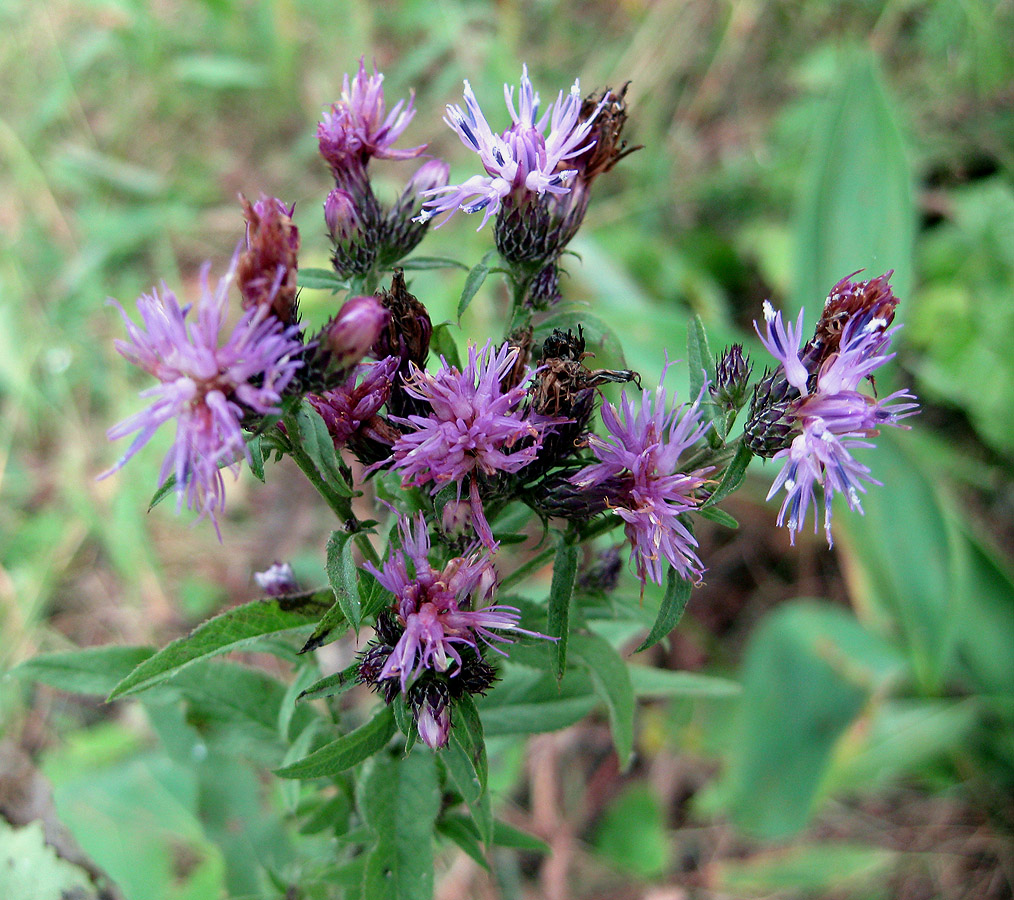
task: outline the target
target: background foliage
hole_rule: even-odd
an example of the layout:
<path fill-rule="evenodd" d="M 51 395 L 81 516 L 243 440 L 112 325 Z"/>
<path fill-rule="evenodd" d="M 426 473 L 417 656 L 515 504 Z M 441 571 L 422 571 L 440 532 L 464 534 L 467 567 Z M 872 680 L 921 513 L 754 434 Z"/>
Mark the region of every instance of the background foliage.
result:
<path fill-rule="evenodd" d="M 487 876 L 449 841 L 437 847 L 437 892 L 465 884 L 482 896 L 641 896 L 651 882 L 731 895 L 1009 897 L 1014 759 L 1014 491 L 1010 477 L 1014 448 L 1014 8 L 985 0 L 808 5 L 775 2 L 529 3 L 450 2 L 314 3 L 297 0 L 8 2 L 1 8 L 0 85 L 0 480 L 0 666 L 6 670 L 39 653 L 100 644 L 162 645 L 221 608 L 252 597 L 251 571 L 290 557 L 303 580 L 322 584 L 326 525 L 293 474 L 263 487 L 244 476 L 231 490 L 224 548 L 215 546 L 206 523 L 190 529 L 165 505 L 145 514 L 164 445 L 150 446 L 123 476 L 95 483 L 115 456 L 102 432 L 137 408 L 139 382 L 111 348 L 121 326 L 103 298 L 130 300 L 161 278 L 191 294 L 199 263 L 210 257 L 221 270 L 242 230 L 235 194 L 266 192 L 295 202 L 305 267 L 327 267 L 321 207 L 329 176 L 317 157 L 314 123 L 362 52 L 377 59 L 392 97 L 416 88 L 419 113 L 406 137 L 450 158 L 454 177 L 470 163 L 436 113 L 469 76 L 484 105 L 527 63 L 544 95 L 580 76 L 586 90 L 631 80 L 631 139 L 645 147 L 600 182 L 565 283 L 561 320 L 584 307 L 621 335 L 628 365 L 654 380 L 665 348 L 680 357 L 690 315 L 700 314 L 714 344 L 749 336 L 763 298 L 813 314 L 831 283 L 854 269 L 893 270 L 903 328 L 897 384 L 911 382 L 927 408 L 911 432 L 881 438 L 864 519 L 839 512 L 834 553 L 809 540 L 791 555 L 762 500 L 773 471 L 758 470 L 735 505 L 740 531 L 701 535 L 709 581 L 656 663 L 736 678 L 741 694 L 651 701 L 640 710 L 634 768 L 620 775 L 597 720 L 522 747 L 512 735 L 509 705 L 492 716 L 504 734 L 491 747 L 491 780 L 503 809 L 553 843 L 553 856 L 497 849 Z M 102 695 L 140 659 L 101 658 L 92 669 L 28 663 L 17 677 L 0 682 L 3 734 L 35 755 L 53 785 L 56 814 L 128 898 L 278 896 L 293 877 L 311 886 L 314 865 L 326 869 L 332 839 L 300 815 L 293 784 L 265 778 L 292 723 L 292 698 L 274 677 L 288 671 L 279 658 L 260 652 L 199 665 L 231 667 L 241 692 L 216 696 L 214 670 L 178 678 L 142 708 L 126 700 L 111 707 L 63 691 Z M 414 287 L 438 320 L 452 320 L 464 273 L 416 272 Z M 477 260 L 489 240 L 460 219 L 431 235 L 427 252 Z M 467 334 L 497 334 L 491 279 L 464 314 Z M 35 833 L 0 831 L 0 856 L 51 858 Z M 327 317 L 328 292 L 304 290 L 301 304 L 312 322 Z M 583 714 L 590 708 L 553 693 L 541 709 Z M 620 626 L 604 638 L 630 651 L 641 637 Z M 51 861 L 53 891 L 82 876 Z M 335 794 L 331 814 L 339 819 L 356 798 Z M 609 339 L 599 349 L 604 365 L 620 351 Z"/>

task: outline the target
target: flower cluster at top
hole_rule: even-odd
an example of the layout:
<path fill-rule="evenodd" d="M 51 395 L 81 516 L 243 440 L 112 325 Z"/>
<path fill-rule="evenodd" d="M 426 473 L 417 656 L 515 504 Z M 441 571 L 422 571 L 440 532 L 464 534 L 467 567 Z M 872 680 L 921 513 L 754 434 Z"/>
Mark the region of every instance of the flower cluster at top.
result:
<path fill-rule="evenodd" d="M 777 520 L 795 541 L 811 508 L 822 502 L 827 542 L 831 543 L 831 502 L 838 493 L 854 511 L 872 479 L 870 468 L 854 456 L 886 425 L 895 426 L 918 409 L 912 394 L 899 390 L 883 398 L 861 389 L 889 359 L 896 302 L 886 275 L 864 281 L 843 280 L 831 290 L 812 338 L 803 342 L 803 313 L 791 324 L 766 303 L 760 340 L 774 361 L 751 389 L 752 366 L 739 344 L 705 366 L 687 403 L 666 388 L 667 362 L 657 389 L 643 389 L 633 371 L 590 368 L 583 330 L 553 328 L 544 313 L 559 297 L 558 258 L 583 221 L 592 182 L 633 150 L 622 141 L 626 87 L 581 98 L 577 82 L 543 111 L 525 68 L 519 89 L 505 88 L 511 127 L 494 134 L 466 81 L 465 107 L 449 106 L 446 121 L 480 157 L 485 173 L 448 188 L 448 164 L 434 158 L 422 162 L 399 197 L 385 207 L 373 193 L 371 160 L 398 163 L 421 156 L 426 147 L 395 148 L 415 115 L 411 97 L 388 110 L 380 75 L 362 62 L 318 127 L 319 146 L 336 184 L 324 203 L 337 291 L 344 284 L 349 296 L 319 331 L 308 335 L 300 323 L 298 284 L 299 235 L 292 207 L 272 197 L 241 203 L 246 232 L 226 276 L 211 291 L 205 268 L 197 304 L 183 306 L 167 288 L 139 298 L 140 326 L 124 315 L 129 340 L 116 342 L 120 354 L 155 378 L 147 407 L 110 430 L 111 439 L 135 435 L 125 454 L 107 475 L 123 466 L 166 422 L 175 422 L 176 434 L 159 476 L 161 485 L 218 527 L 225 500 L 223 471 L 289 454 L 349 531 L 389 603 L 375 618 L 376 637 L 359 659 L 358 678 L 411 710 L 422 740 L 434 748 L 447 744 L 454 704 L 489 687 L 497 673 L 486 657 L 519 636 L 542 637 L 516 608 L 493 602 L 510 512 L 521 506 L 577 543 L 621 527 L 639 583 L 701 582 L 706 570 L 693 529 L 695 517 L 722 497 L 735 461 L 743 472 L 751 454 L 782 462 L 768 497 L 785 491 Z M 421 242 L 432 216 L 460 210 L 490 218 L 512 298 L 504 315 L 510 330 L 502 339 L 466 344 L 461 362 L 448 326 L 433 326 L 426 304 L 411 292 L 401 261 Z M 382 566 L 352 499 L 371 482 L 394 505 L 399 527 Z M 575 581 L 589 590 L 608 590 L 618 579 L 619 558 L 614 551 Z M 279 562 L 256 577 L 271 597 L 298 590 L 291 569 Z M 618 405 L 600 401 L 603 384 L 633 382 L 639 391 L 622 393 Z M 228 294 L 234 285 L 242 302 L 234 325 L 228 329 Z M 729 433 L 740 411 L 747 410 L 741 436 Z M 601 406 L 602 434 L 595 432 L 595 412 Z"/>

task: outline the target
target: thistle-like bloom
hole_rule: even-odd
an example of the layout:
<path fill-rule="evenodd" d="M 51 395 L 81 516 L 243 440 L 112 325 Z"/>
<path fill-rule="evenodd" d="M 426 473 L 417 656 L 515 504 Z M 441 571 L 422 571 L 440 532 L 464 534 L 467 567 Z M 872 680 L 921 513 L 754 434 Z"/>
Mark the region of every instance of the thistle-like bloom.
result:
<path fill-rule="evenodd" d="M 457 208 L 467 213 L 485 211 L 479 229 L 499 210 L 504 199 L 513 194 L 520 199 L 525 195 L 564 194 L 570 190 L 567 184 L 578 169 L 565 167 L 568 161 L 589 149 L 595 141 L 588 141 L 596 114 L 581 120 L 582 101 L 578 80 L 565 97 L 563 91 L 539 119 L 539 95 L 534 91 L 525 66 L 522 72 L 517 108 L 514 103 L 514 87 L 505 85 L 503 92 L 513 125 L 499 135 L 492 131 L 467 80 L 464 84 L 464 107 L 448 104 L 444 121 L 455 131 L 466 146 L 478 153 L 487 175 L 475 176 L 458 185 L 432 189 L 420 217 L 424 220 L 446 212 L 445 222 Z"/>
<path fill-rule="evenodd" d="M 411 396 L 429 405 L 429 415 L 412 415 L 394 420 L 414 428 L 395 443 L 393 468 L 402 469 L 404 483 L 419 486 L 432 483 L 434 493 L 452 481 L 461 488 L 467 479 L 474 526 L 484 545 L 493 549 L 494 539 L 482 507 L 477 476 L 516 473 L 536 458 L 547 430 L 560 420 L 543 417 L 532 419 L 521 412 L 520 407 L 526 396 L 530 372 L 526 367 L 519 382 L 505 390 L 505 377 L 513 370 L 519 349 L 506 344 L 497 351 L 489 341 L 481 350 L 470 344 L 467 365 L 462 372 L 446 363 L 433 375 L 414 366 L 404 389 Z"/>
<path fill-rule="evenodd" d="M 703 436 L 709 425 L 701 422 L 699 411 L 700 398 L 691 406 L 668 407 L 664 379 L 669 367 L 667 363 L 657 391 L 643 390 L 639 404 L 623 391 L 619 410 L 608 402 L 603 405 L 602 416 L 609 438 L 591 436 L 588 443 L 599 461 L 577 473 L 571 480 L 579 487 L 588 488 L 607 483 L 615 486 L 609 504 L 626 523 L 625 534 L 631 545 L 631 556 L 642 584 L 649 579 L 659 584 L 663 579 L 663 561 L 671 565 L 682 578 L 699 581 L 704 568 L 696 553 L 697 541 L 678 516 L 696 508 L 701 500 L 695 494 L 705 482 L 710 467 L 688 472 L 679 471 L 679 457 Z"/>
<path fill-rule="evenodd" d="M 125 454 L 101 478 L 116 472 L 148 441 L 163 423 L 176 419 L 176 438 L 161 467 L 160 485 L 173 475 L 179 508 L 185 499 L 188 507 L 210 516 L 218 531 L 216 514 L 224 508 L 223 467 L 237 475 L 240 459 L 250 459 L 240 422 L 248 412 L 261 416 L 277 413 L 281 394 L 302 362 L 297 358 L 302 348 L 296 327 L 284 327 L 267 306 L 252 307 L 244 313 L 223 344 L 220 339 L 227 310 L 227 297 L 237 266 L 237 256 L 213 293 L 208 286 L 209 263 L 201 270 L 202 295 L 197 305 L 196 319 L 187 320 L 192 305 L 182 307 L 169 289 L 143 296 L 136 302 L 143 324 L 138 328 L 115 301 L 124 319 L 129 339 L 115 341 L 119 354 L 161 381 L 140 396 L 153 398 L 150 406 L 107 431 L 111 441 L 137 432 Z"/>
<path fill-rule="evenodd" d="M 865 482 L 877 484 L 868 467 L 852 458 L 850 448 L 874 446 L 868 441 L 883 425 L 899 426 L 899 420 L 916 413 L 918 406 L 913 395 L 903 389 L 880 400 L 857 391 L 860 383 L 895 355 L 888 352 L 894 329 L 888 329 L 889 319 L 864 314 L 863 308 L 851 312 L 830 352 L 822 353 L 816 376 L 788 374 L 798 366 L 806 373 L 798 351 L 802 312 L 794 333 L 783 329 L 780 313 L 770 315 L 766 305 L 769 340 L 764 344 L 777 343 L 775 354 L 790 383 L 800 391 L 800 396 L 787 404 L 783 417 L 794 436 L 789 445 L 772 456 L 785 461 L 768 494 L 768 500 L 785 487 L 786 494 L 776 522 L 789 528 L 791 543 L 802 528 L 811 503 L 817 508 L 816 486 L 823 488 L 825 533 L 829 546 L 833 544 L 831 531 L 832 499 L 837 492 L 843 495 L 850 509 L 862 512 L 859 494 L 866 491 Z M 828 304 L 842 292 L 877 295 L 886 285 L 886 275 L 873 281 L 854 284 L 845 280 L 835 287 Z M 821 342 L 816 340 L 807 346 L 821 351 Z M 891 295 L 890 314 L 897 301 Z"/>
<path fill-rule="evenodd" d="M 461 649 L 467 646 L 480 655 L 482 644 L 502 653 L 495 645 L 513 642 L 500 631 L 545 637 L 519 627 L 520 611 L 513 607 L 496 604 L 483 605 L 494 597 L 497 575 L 488 552 L 474 553 L 450 560 L 439 572 L 429 564 L 430 541 L 424 517 L 420 514 L 415 520 L 401 519 L 399 525 L 403 548 L 393 551 L 381 570 L 369 563 L 364 565 L 395 598 L 397 624 L 404 629 L 376 677 L 377 682 L 396 678 L 403 692 L 425 670 L 456 676 L 461 672 L 463 663 Z"/>
<path fill-rule="evenodd" d="M 317 134 L 321 153 L 337 174 L 353 161 L 363 166 L 371 157 L 400 160 L 418 157 L 426 146 L 395 150 L 393 146 L 414 116 L 413 94 L 407 102 L 399 101 L 388 114 L 382 85 L 384 76 L 376 71 L 370 76 L 361 57 L 358 72 L 352 80 L 345 74 L 341 98 L 327 110 L 318 126 Z"/>
<path fill-rule="evenodd" d="M 389 357 L 376 363 L 365 363 L 358 366 L 341 385 L 320 395 L 309 394 L 308 399 L 324 420 L 336 448 L 344 445 L 354 435 L 362 429 L 367 437 L 377 440 L 385 439 L 372 427 L 376 415 L 389 398 L 393 379 L 400 363 L 398 357 Z"/>

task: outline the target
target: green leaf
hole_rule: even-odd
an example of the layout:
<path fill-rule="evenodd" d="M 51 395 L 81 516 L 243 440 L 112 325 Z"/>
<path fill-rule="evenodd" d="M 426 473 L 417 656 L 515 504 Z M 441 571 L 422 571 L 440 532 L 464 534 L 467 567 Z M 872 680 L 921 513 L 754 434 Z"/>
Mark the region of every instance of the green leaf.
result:
<path fill-rule="evenodd" d="M 180 670 L 200 660 L 245 647 L 269 635 L 275 635 L 312 624 L 319 615 L 323 605 L 320 601 L 321 593 L 296 598 L 292 597 L 255 600 L 233 608 L 203 623 L 187 636 L 174 641 L 141 663 L 115 686 L 109 696 L 109 700 L 139 692 L 162 682 Z"/>
<path fill-rule="evenodd" d="M 360 626 L 362 615 L 357 576 L 357 569 L 353 554 L 353 535 L 342 531 L 333 531 L 327 544 L 326 557 L 326 569 L 329 582 L 342 611 L 357 633 Z"/>
<path fill-rule="evenodd" d="M 545 854 L 552 852 L 550 846 L 538 837 L 500 820 L 495 820 L 493 830 L 493 845 Z"/>
<path fill-rule="evenodd" d="M 264 460 L 260 434 L 251 437 L 247 442 L 248 450 L 250 454 L 249 467 L 252 473 L 261 483 L 265 483 Z"/>
<path fill-rule="evenodd" d="M 440 807 L 440 795 L 435 758 L 432 754 L 416 752 L 406 757 L 378 757 L 364 779 L 360 793 L 360 802 L 364 819 L 378 838 L 368 857 L 364 880 L 364 896 L 374 900 L 432 900 L 434 881 L 433 830 Z"/>
<path fill-rule="evenodd" d="M 349 286 L 347 281 L 339 277 L 332 269 L 307 268 L 297 270 L 297 285 L 302 288 L 328 290 L 334 293 L 347 289 Z"/>
<path fill-rule="evenodd" d="M 269 82 L 269 72 L 266 66 L 238 57 L 222 55 L 193 54 L 178 58 L 173 65 L 173 72 L 176 79 L 180 82 L 214 90 L 252 90 L 264 87 Z"/>
<path fill-rule="evenodd" d="M 715 380 L 715 362 L 709 347 L 705 329 L 699 315 L 694 315 L 688 325 L 688 356 L 690 397 L 691 401 L 696 401 L 706 383 L 713 384 Z"/>
<path fill-rule="evenodd" d="M 85 898 L 98 896 L 87 871 L 61 857 L 47 841 L 42 820 L 35 820 L 20 828 L 13 827 L 0 818 L 0 896 L 13 900 L 51 900 L 76 897 Z M 103 896 L 112 896 L 112 892 L 106 894 L 103 890 Z"/>
<path fill-rule="evenodd" d="M 609 803 L 594 833 L 593 842 L 597 852 L 618 868 L 642 878 L 654 878 L 662 875 L 668 866 L 672 852 L 672 843 L 667 833 L 665 817 L 657 796 L 648 784 L 637 782 L 629 785 Z"/>
<path fill-rule="evenodd" d="M 446 361 L 449 365 L 461 370 L 461 361 L 456 343 L 450 331 L 451 327 L 448 323 L 442 323 L 434 327 L 431 339 L 430 350 L 435 353 Z"/>
<path fill-rule="evenodd" d="M 395 724 L 393 712 L 389 706 L 383 705 L 371 720 L 359 728 L 324 746 L 302 759 L 275 772 L 279 777 L 304 779 L 333 776 L 352 767 L 380 751 L 395 733 Z"/>
<path fill-rule="evenodd" d="M 846 55 L 848 70 L 837 75 L 825 118 L 813 143 L 812 161 L 795 227 L 796 256 L 793 310 L 785 311 L 790 320 L 804 304 L 812 311 L 818 309 L 832 286 L 845 276 L 862 268 L 872 277 L 894 268 L 893 286 L 897 296 L 908 297 L 912 287 L 915 221 L 910 172 L 905 149 L 891 103 L 884 91 L 874 54 L 863 49 Z"/>
<path fill-rule="evenodd" d="M 445 813 L 436 824 L 436 832 L 451 840 L 483 868 L 490 872 L 489 864 L 485 859 L 479 839 L 477 830 L 472 820 L 462 814 L 452 813 Z"/>
<path fill-rule="evenodd" d="M 320 679 L 301 692 L 296 699 L 296 703 L 332 696 L 340 695 L 355 686 L 359 663 L 353 663 L 349 667 Z"/>
<path fill-rule="evenodd" d="M 302 654 L 309 653 L 332 641 L 337 639 L 340 635 L 335 632 L 346 627 L 348 623 L 340 602 L 336 600 L 320 619 L 312 633 L 297 653 Z"/>
<path fill-rule="evenodd" d="M 105 696 L 136 667 L 155 652 L 151 647 L 103 646 L 69 651 L 41 654 L 20 664 L 9 672 L 12 676 L 43 683 L 71 693 L 100 695 Z"/>
<path fill-rule="evenodd" d="M 300 444 L 313 463 L 319 475 L 327 485 L 343 496 L 350 497 L 354 494 L 341 469 L 340 462 L 331 437 L 326 425 L 320 415 L 308 401 L 304 399 L 295 414 Z"/>
<path fill-rule="evenodd" d="M 635 698 L 627 665 L 613 647 L 603 638 L 597 635 L 576 633 L 571 638 L 571 652 L 588 670 L 595 690 L 606 706 L 621 771 L 625 771 L 631 762 L 633 753 Z"/>
<path fill-rule="evenodd" d="M 581 720 L 596 707 L 598 700 L 593 694 L 539 702 L 508 704 L 482 708 L 481 713 L 485 734 L 491 736 L 543 733 L 565 728 Z"/>
<path fill-rule="evenodd" d="M 704 697 L 711 698 L 734 697 L 740 694 L 741 688 L 737 682 L 727 679 L 694 672 L 675 671 L 646 666 L 629 665 L 628 673 L 636 697 Z"/>
<path fill-rule="evenodd" d="M 641 652 L 649 648 L 667 636 L 677 625 L 685 610 L 692 591 L 692 584 L 689 580 L 681 579 L 673 567 L 668 566 L 666 588 L 655 622 L 646 638 L 634 652 Z"/>
<path fill-rule="evenodd" d="M 548 636 L 556 639 L 556 673 L 558 678 L 562 678 L 566 665 L 567 648 L 569 633 L 569 624 L 570 608 L 577 571 L 578 553 L 578 546 L 571 542 L 566 535 L 561 535 L 556 553 L 548 605 Z"/>
<path fill-rule="evenodd" d="M 478 711 L 472 698 L 466 694 L 454 704 L 452 716 L 453 725 L 448 746 L 441 756 L 451 777 L 472 813 L 482 841 L 488 845 L 492 837 L 492 810 L 487 792 L 488 766 L 483 728 Z"/>
<path fill-rule="evenodd" d="M 491 262 L 496 255 L 496 250 L 491 250 L 486 253 L 478 264 L 467 275 L 457 308 L 457 318 L 460 324 L 461 318 L 489 273 Z"/>
<path fill-rule="evenodd" d="M 729 463 L 717 488 L 704 502 L 698 510 L 698 512 L 713 506 L 739 488 L 745 478 L 748 467 L 753 455 L 744 443 L 740 442 L 732 459 Z"/>
<path fill-rule="evenodd" d="M 402 261 L 398 263 L 398 268 L 402 268 L 406 271 L 457 268 L 468 271 L 468 266 L 462 262 L 447 257 L 429 256 L 417 256 Z"/>
<path fill-rule="evenodd" d="M 702 506 L 696 512 L 703 518 L 712 521 L 718 524 L 731 529 L 738 529 L 739 525 L 738 521 L 728 513 L 721 509 L 715 506 L 708 507 Z"/>
<path fill-rule="evenodd" d="M 148 505 L 148 513 L 159 504 L 171 493 L 175 493 L 176 481 L 175 474 L 170 474 L 154 493 Z"/>

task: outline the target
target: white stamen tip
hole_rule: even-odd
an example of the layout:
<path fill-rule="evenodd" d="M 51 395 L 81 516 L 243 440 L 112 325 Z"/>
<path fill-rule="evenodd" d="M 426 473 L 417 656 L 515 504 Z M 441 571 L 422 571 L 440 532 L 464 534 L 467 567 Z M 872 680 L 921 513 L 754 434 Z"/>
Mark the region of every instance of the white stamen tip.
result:
<path fill-rule="evenodd" d="M 763 309 L 764 317 L 767 322 L 773 321 L 775 317 L 775 311 L 769 300 L 763 300 Z"/>

